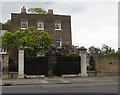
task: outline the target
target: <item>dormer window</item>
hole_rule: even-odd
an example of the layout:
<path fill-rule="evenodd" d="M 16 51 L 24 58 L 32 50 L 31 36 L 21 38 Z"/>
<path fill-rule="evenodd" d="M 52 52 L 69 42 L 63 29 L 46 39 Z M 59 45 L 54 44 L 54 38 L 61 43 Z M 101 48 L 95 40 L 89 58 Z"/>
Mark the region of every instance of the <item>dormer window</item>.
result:
<path fill-rule="evenodd" d="M 38 23 L 37 21 L 37 29 L 40 30 L 44 30 L 44 22 L 43 21 L 39 21 Z"/>
<path fill-rule="evenodd" d="M 28 28 L 28 21 L 21 21 L 21 29 L 25 29 Z"/>
<path fill-rule="evenodd" d="M 55 27 L 54 25 L 55 29 L 56 30 L 61 30 L 61 22 L 55 22 Z"/>

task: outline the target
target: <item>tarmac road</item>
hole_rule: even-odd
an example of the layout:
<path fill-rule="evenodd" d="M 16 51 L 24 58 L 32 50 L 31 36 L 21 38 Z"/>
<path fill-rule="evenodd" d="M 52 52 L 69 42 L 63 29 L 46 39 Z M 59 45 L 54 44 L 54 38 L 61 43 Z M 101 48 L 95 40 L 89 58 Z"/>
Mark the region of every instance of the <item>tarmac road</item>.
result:
<path fill-rule="evenodd" d="M 3 93 L 118 93 L 118 82 L 101 82 L 99 83 L 84 83 L 68 84 L 49 84 L 33 85 L 24 85 L 8 86 L 3 86 Z"/>

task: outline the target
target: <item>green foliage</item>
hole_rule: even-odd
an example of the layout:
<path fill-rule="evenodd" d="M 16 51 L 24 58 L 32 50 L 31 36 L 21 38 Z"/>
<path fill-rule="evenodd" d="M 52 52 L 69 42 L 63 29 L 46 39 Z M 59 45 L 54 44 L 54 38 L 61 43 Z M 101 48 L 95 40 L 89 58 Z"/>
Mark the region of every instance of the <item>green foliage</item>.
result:
<path fill-rule="evenodd" d="M 101 51 L 99 48 L 92 46 L 90 48 L 89 46 L 88 53 L 91 54 L 99 54 Z"/>
<path fill-rule="evenodd" d="M 8 21 L 3 24 L 5 25 L 11 25 L 11 20 L 6 20 Z"/>
<path fill-rule="evenodd" d="M 49 49 L 50 47 L 51 42 L 51 38 L 49 34 L 47 32 L 43 31 L 37 30 L 33 27 L 28 27 L 28 28 L 24 30 L 22 29 L 17 30 L 16 32 L 12 34 L 11 32 L 7 32 L 2 36 L 3 48 L 7 48 L 6 49 L 13 47 L 17 47 L 22 46 L 28 49 L 33 49 L 33 50 L 42 48 L 45 49 Z"/>
<path fill-rule="evenodd" d="M 116 53 L 114 49 L 113 49 L 107 45 L 103 44 L 101 50 L 101 54 L 106 55 L 115 54 Z"/>
<path fill-rule="evenodd" d="M 35 14 L 47 14 L 47 11 L 43 10 L 45 9 L 39 8 L 30 8 L 29 7 L 28 12 Z"/>
<path fill-rule="evenodd" d="M 88 52 L 88 54 L 93 55 L 91 54 L 95 54 L 108 55 L 117 55 L 117 52 L 109 46 L 104 44 L 103 43 L 102 48 L 98 48 L 93 46 L 89 47 Z"/>
<path fill-rule="evenodd" d="M 2 38 L 1 42 L 2 40 L 2 47 L 5 49 L 9 49 L 10 47 L 14 47 L 15 45 L 14 40 L 15 42 L 15 36 L 10 32 L 6 32 L 5 34 L 1 36 Z"/>
<path fill-rule="evenodd" d="M 120 55 L 120 53 L 116 52 L 112 52 L 110 53 L 104 54 L 104 53 L 100 55 Z"/>

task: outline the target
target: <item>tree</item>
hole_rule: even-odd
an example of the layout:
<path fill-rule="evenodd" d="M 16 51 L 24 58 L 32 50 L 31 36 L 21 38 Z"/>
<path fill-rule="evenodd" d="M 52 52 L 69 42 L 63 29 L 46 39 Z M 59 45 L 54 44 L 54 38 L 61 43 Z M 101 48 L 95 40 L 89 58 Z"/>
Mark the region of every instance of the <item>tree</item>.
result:
<path fill-rule="evenodd" d="M 6 20 L 8 21 L 3 24 L 5 25 L 11 25 L 11 20 Z"/>
<path fill-rule="evenodd" d="M 95 54 L 109 55 L 113 54 L 117 54 L 115 50 L 110 47 L 110 46 L 103 44 L 101 48 L 97 48 L 93 46 L 89 47 L 88 52 L 90 55 Z"/>
<path fill-rule="evenodd" d="M 101 53 L 104 55 L 110 55 L 111 54 L 116 53 L 114 49 L 113 49 L 107 45 L 103 44 L 101 49 Z"/>
<path fill-rule="evenodd" d="M 36 14 L 47 14 L 47 11 L 43 10 L 45 9 L 39 8 L 30 8 L 29 7 L 28 12 Z"/>
<path fill-rule="evenodd" d="M 101 50 L 99 48 L 92 46 L 90 48 L 89 46 L 88 53 L 91 54 L 97 54 L 101 53 Z"/>
<path fill-rule="evenodd" d="M 12 47 L 17 47 L 17 48 L 21 46 L 22 46 L 27 49 L 39 50 L 41 48 L 45 49 L 49 49 L 50 48 L 51 40 L 52 40 L 50 36 L 47 32 L 43 31 L 37 30 L 33 27 L 28 27 L 28 28 L 24 30 L 22 29 L 17 30 L 15 33 L 7 32 L 3 35 L 2 36 L 2 42 L 3 48 L 8 49 Z"/>

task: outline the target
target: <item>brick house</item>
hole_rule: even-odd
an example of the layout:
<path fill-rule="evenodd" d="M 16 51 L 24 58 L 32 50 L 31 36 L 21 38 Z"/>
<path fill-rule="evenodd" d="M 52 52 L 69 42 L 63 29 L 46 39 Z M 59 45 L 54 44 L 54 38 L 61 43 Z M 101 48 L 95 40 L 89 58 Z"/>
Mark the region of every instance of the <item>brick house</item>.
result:
<path fill-rule="evenodd" d="M 72 46 L 71 28 L 71 16 L 67 15 L 56 15 L 54 14 L 52 9 L 49 9 L 47 14 L 31 14 L 26 12 L 26 8 L 24 7 L 22 8 L 21 9 L 21 13 L 11 13 L 11 25 L 4 25 L 3 24 L 2 29 L 4 32 L 9 31 L 13 33 L 17 30 L 20 29 L 24 29 L 28 27 L 29 26 L 34 26 L 39 30 L 43 30 L 47 32 L 51 35 L 52 38 L 54 38 L 59 48 L 60 47 L 61 47 L 63 43 L 68 43 Z M 16 59 L 17 53 L 14 53 L 18 51 L 16 50 L 15 48 L 13 52 L 13 49 L 11 50 L 10 50 L 6 53 L 8 54 L 10 58 Z"/>

